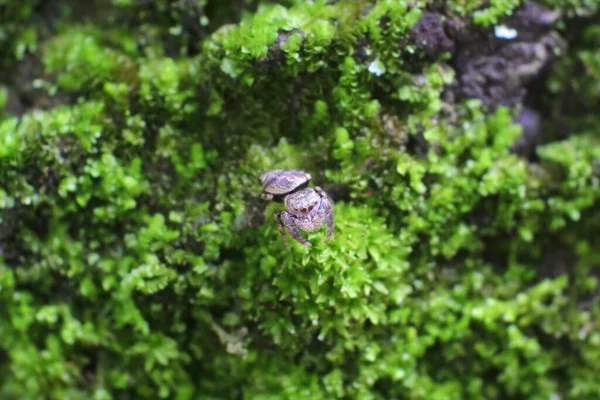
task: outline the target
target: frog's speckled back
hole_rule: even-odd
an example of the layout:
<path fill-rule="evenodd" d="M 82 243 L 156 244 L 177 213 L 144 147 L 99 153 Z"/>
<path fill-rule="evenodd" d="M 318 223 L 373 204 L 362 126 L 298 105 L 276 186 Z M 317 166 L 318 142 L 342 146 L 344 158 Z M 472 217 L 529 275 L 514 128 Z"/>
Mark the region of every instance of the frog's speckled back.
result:
<path fill-rule="evenodd" d="M 301 170 L 272 170 L 261 175 L 260 182 L 265 193 L 276 195 L 283 195 L 291 192 L 307 184 L 311 180 L 311 175 Z"/>

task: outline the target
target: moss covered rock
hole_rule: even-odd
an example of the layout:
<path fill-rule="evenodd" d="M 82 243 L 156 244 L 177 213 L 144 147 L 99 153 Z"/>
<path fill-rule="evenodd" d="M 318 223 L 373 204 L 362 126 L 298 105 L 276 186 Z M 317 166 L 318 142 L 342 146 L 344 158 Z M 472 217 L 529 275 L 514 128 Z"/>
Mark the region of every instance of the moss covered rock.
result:
<path fill-rule="evenodd" d="M 144 398 L 209 399 L 600 399 L 600 101 L 600 15 L 597 2 L 584 0 L 505 1 L 323 1 L 101 0 L 91 2 L 26 0 L 0 3 L 0 359 L 0 397 L 10 399 L 113 399 Z M 282 207 L 259 199 L 259 175 L 272 168 L 303 168 L 335 198 L 336 232 L 328 245 L 323 231 L 310 233 L 311 249 L 295 244 L 286 252 L 271 215 Z"/>

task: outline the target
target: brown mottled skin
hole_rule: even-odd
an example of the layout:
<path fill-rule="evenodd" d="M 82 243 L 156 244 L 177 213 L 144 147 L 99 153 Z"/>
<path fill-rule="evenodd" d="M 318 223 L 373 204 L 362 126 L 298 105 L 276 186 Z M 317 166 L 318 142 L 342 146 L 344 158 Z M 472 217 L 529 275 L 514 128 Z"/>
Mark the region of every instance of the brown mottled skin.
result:
<path fill-rule="evenodd" d="M 260 182 L 265 193 L 262 198 L 270 200 L 278 196 L 283 196 L 304 186 L 306 186 L 311 179 L 311 175 L 303 171 L 297 170 L 275 170 L 264 173 L 260 178 Z"/>
<path fill-rule="evenodd" d="M 311 175 L 305 172 L 297 170 L 274 170 L 264 174 L 259 178 L 264 192 L 262 197 L 269 200 L 282 198 L 286 211 L 279 212 L 274 215 L 279 231 L 284 241 L 285 246 L 289 249 L 289 245 L 284 230 L 284 226 L 295 240 L 308 247 L 313 245 L 301 235 L 299 230 L 310 232 L 318 230 L 325 222 L 327 226 L 327 242 L 331 239 L 334 230 L 333 205 L 328 195 L 319 187 L 312 188 L 306 187 L 311 179 Z"/>

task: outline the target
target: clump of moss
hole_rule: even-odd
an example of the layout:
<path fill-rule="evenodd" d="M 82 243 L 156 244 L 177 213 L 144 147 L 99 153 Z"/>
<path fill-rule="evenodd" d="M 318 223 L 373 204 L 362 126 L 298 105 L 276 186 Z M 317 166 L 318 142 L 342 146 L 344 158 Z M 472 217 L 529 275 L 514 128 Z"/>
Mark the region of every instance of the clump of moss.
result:
<path fill-rule="evenodd" d="M 548 8 L 518 1 L 476 2 L 320 1 L 250 2 L 235 6 L 221 2 L 156 2 L 146 9 L 140 1 L 118 1 L 99 2 L 83 19 L 63 21 L 27 55 L 41 67 L 31 83 L 48 106 L 33 102 L 18 117 L 7 108 L 0 118 L 0 395 L 6 398 L 111 398 L 454 399 L 594 399 L 600 395 L 600 348 L 598 275 L 600 214 L 600 124 L 597 113 L 597 10 L 586 2 L 545 2 Z M 258 199 L 258 175 L 272 168 L 304 168 L 336 199 L 334 241 L 325 244 L 324 232 L 309 233 L 313 249 L 295 245 L 287 253 L 271 217 L 281 206 Z M 518 28 L 519 39 L 499 39 L 494 33 L 497 26 Z M 0 105 L 8 103 L 8 91 L 20 88 L 7 78 Z M 27 4 L 23 4 L 23 20 L 37 28 Z M 577 107 L 560 107 L 566 95 L 575 95 Z M 562 133 L 538 128 L 560 120 Z M 585 14 L 585 30 L 576 29 L 581 14 Z M 496 72 L 495 60 L 507 67 Z"/>

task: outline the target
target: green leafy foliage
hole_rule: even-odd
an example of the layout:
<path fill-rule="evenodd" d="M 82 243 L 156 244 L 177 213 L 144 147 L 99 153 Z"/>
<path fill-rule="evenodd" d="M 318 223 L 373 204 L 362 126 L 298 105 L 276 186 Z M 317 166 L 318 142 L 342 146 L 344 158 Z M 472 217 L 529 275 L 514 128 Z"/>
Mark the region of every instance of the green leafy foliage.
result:
<path fill-rule="evenodd" d="M 527 132 L 514 121 L 518 109 L 484 109 L 478 100 L 452 97 L 458 74 L 446 57 L 413 65 L 411 55 L 421 50 L 408 40 L 412 28 L 433 3 L 400 1 L 311 1 L 251 2 L 156 2 L 145 8 L 142 2 L 117 0 L 99 4 L 83 23 L 65 19 L 51 35 L 32 47 L 30 56 L 41 60 L 42 74 L 32 78 L 39 93 L 63 103 L 14 115 L 0 112 L 0 398 L 118 399 L 123 398 L 231 399 L 595 399 L 600 397 L 600 345 L 598 280 L 600 260 L 600 149 L 598 31 L 595 22 L 574 33 L 573 46 L 549 74 L 543 118 L 551 126 L 553 110 L 563 109 L 566 133 L 559 140 L 553 128 L 530 158 L 513 152 L 515 142 Z M 272 217 L 283 205 L 260 200 L 257 177 L 274 168 L 305 168 L 335 199 L 335 235 L 327 244 L 324 230 L 308 233 L 312 249 L 295 243 L 286 251 Z M 516 1 L 454 2 L 448 8 L 483 26 L 494 26 L 521 5 Z M 28 24 L 0 27 L 0 42 L 18 48 L 17 32 L 34 24 L 32 2 L 8 8 Z M 553 2 L 563 10 L 594 9 L 584 1 Z M 18 54 L 3 50 L 0 54 L 13 64 Z M 572 93 L 576 107 L 561 107 Z M 2 90 L 0 105 L 8 104 L 8 90 Z M 231 14 L 240 15 L 239 23 L 226 24 Z M 571 68 L 587 71 L 573 78 Z"/>

